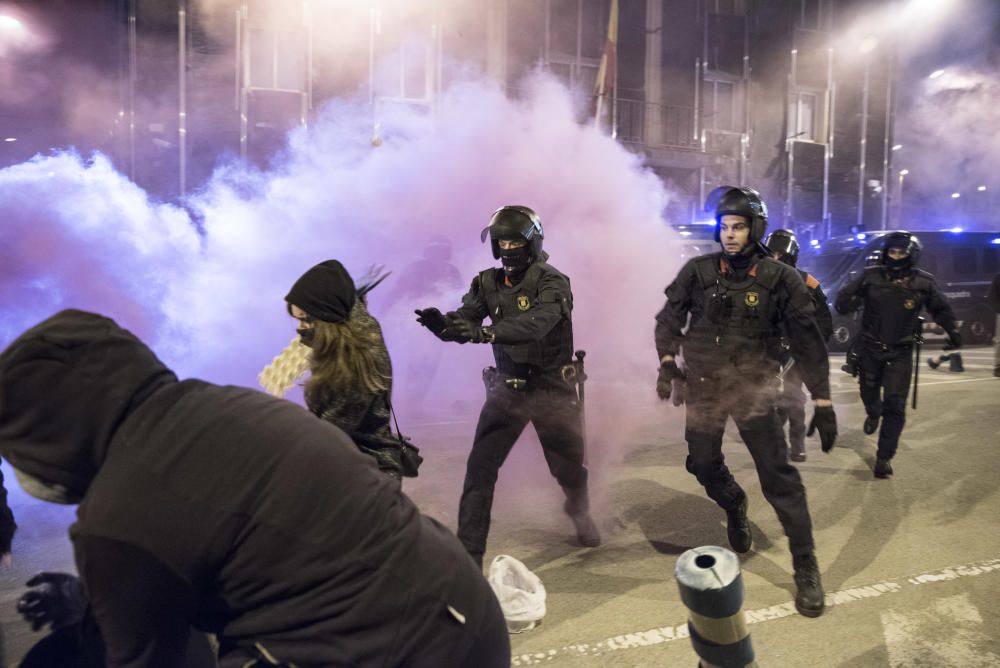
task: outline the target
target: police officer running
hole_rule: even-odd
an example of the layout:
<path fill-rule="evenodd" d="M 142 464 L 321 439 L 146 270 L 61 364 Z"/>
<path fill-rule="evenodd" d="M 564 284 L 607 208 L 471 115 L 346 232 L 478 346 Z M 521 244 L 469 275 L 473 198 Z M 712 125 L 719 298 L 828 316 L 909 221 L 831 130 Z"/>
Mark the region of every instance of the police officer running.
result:
<path fill-rule="evenodd" d="M 838 293 L 835 304 L 838 313 L 847 314 L 863 308 L 861 334 L 858 344 L 858 363 L 860 374 L 860 394 L 867 413 L 862 430 L 867 434 L 873 434 L 882 422 L 879 434 L 877 456 L 873 473 L 876 478 L 887 478 L 894 473 L 891 465 L 905 421 L 905 409 L 913 363 L 913 347 L 920 325 L 919 314 L 923 308 L 930 313 L 934 321 L 946 331 L 949 341 L 946 350 L 957 349 L 962 345 L 952 310 L 930 274 L 917 268 L 921 245 L 916 235 L 903 231 L 896 231 L 883 236 L 879 264 L 868 268 Z"/>
<path fill-rule="evenodd" d="M 497 367 L 484 370 L 487 397 L 480 415 L 466 473 L 459 510 L 458 537 L 472 557 L 482 565 L 487 539 L 494 489 L 499 469 L 528 422 L 534 424 L 549 469 L 566 494 L 564 509 L 574 523 L 579 544 L 590 548 L 600 544 L 600 534 L 590 515 L 581 410 L 575 386 L 577 367 L 573 364 L 572 295 L 568 278 L 546 262 L 549 255 L 542 251 L 543 229 L 537 213 L 525 206 L 503 206 L 495 212 L 480 238 L 490 240 L 493 255 L 503 266 L 480 271 L 458 309 L 443 316 L 437 308 L 417 310 L 418 322 L 444 341 L 491 343 Z M 487 315 L 493 324 L 481 326 Z"/>
<path fill-rule="evenodd" d="M 816 404 L 808 435 L 819 429 L 824 453 L 832 448 L 837 434 L 836 419 L 830 398 L 827 349 L 815 321 L 813 301 L 802 279 L 791 267 L 769 258 L 762 244 L 767 222 L 767 208 L 753 188 L 724 186 L 710 194 L 708 208 L 715 204 L 716 238 L 723 250 L 689 260 L 666 290 L 667 302 L 656 318 L 655 340 L 660 363 L 657 391 L 662 400 L 671 397 L 671 381 L 684 376 L 675 359 L 682 352 L 687 378 L 686 440 L 688 444 L 687 469 L 698 478 L 710 498 L 728 513 L 728 539 L 735 552 L 746 553 L 753 544 L 747 513 L 747 497 L 726 466 L 721 448 L 726 419 L 732 416 L 753 458 L 764 496 L 774 508 L 788 538 L 793 560 L 797 610 L 808 618 L 822 615 L 824 602 L 805 491 L 797 469 L 788 462 L 784 434 L 776 412 L 781 330 L 787 335 L 791 353 Z"/>
<path fill-rule="evenodd" d="M 806 461 L 805 440 L 806 433 L 805 410 L 806 397 L 802 389 L 802 376 L 799 369 L 787 353 L 782 358 L 782 380 L 778 408 L 778 413 L 782 426 L 787 420 L 789 427 L 788 436 L 791 460 L 798 462 Z M 815 308 L 815 318 L 825 342 L 833 334 L 833 323 L 826 297 L 817 278 L 798 268 L 797 270 L 809 291 Z M 778 229 L 768 235 L 765 244 L 775 259 L 796 269 L 800 247 L 794 232 L 784 229 Z M 782 347 L 788 349 L 789 345 L 786 340 Z"/>

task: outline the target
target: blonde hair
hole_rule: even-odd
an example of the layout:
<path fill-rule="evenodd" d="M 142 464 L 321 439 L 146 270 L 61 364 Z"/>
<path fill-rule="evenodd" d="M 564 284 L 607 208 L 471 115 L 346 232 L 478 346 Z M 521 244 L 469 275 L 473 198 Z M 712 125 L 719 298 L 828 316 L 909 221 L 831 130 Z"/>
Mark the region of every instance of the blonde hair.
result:
<path fill-rule="evenodd" d="M 320 406 L 327 404 L 333 396 L 346 394 L 350 395 L 375 394 L 388 391 L 391 371 L 384 367 L 383 356 L 377 353 L 383 345 L 377 325 L 374 329 L 365 326 L 361 319 L 355 317 L 359 310 L 356 305 L 347 321 L 339 324 L 315 320 L 310 369 L 311 374 L 305 385 L 305 396 L 309 404 Z"/>

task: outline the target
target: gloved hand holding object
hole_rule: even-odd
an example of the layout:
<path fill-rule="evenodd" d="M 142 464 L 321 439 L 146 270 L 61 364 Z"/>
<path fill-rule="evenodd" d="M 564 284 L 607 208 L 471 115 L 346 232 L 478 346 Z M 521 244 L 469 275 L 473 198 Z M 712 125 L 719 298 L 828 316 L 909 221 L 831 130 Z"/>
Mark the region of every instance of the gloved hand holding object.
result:
<path fill-rule="evenodd" d="M 807 436 L 812 436 L 818 429 L 821 441 L 821 447 L 823 452 L 829 452 L 833 447 L 838 433 L 835 413 L 832 406 L 816 406 L 807 431 Z"/>
<path fill-rule="evenodd" d="M 50 624 L 53 631 L 78 623 L 83 619 L 88 603 L 78 577 L 64 573 L 40 572 L 27 581 L 26 585 L 32 588 L 21 596 L 17 603 L 17 610 L 31 625 L 34 632 Z"/>
<path fill-rule="evenodd" d="M 671 398 L 673 387 L 672 381 L 676 379 L 680 381 L 686 380 L 683 372 L 677 365 L 675 360 L 672 359 L 662 363 L 659 369 L 656 387 L 657 394 L 661 400 L 667 400 Z"/>

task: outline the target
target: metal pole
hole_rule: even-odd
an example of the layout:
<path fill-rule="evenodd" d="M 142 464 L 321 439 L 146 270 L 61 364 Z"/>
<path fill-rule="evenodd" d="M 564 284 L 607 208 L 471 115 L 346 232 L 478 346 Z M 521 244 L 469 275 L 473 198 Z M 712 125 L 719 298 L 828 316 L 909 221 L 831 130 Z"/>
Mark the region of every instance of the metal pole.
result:
<path fill-rule="evenodd" d="M 241 41 L 243 50 L 240 55 L 242 59 L 241 67 L 242 71 L 240 95 L 240 154 L 243 161 L 247 160 L 248 150 L 248 131 L 249 125 L 248 121 L 249 91 L 251 85 L 250 72 L 250 54 L 251 32 L 249 25 L 249 17 L 248 0 L 243 0 L 241 10 L 241 24 L 244 29 L 244 37 Z"/>
<path fill-rule="evenodd" d="M 693 140 L 698 142 L 700 134 L 700 106 L 701 84 L 700 80 L 701 68 L 701 59 L 696 57 L 695 66 L 695 90 L 694 101 L 693 124 Z"/>
<path fill-rule="evenodd" d="M 824 147 L 823 180 L 822 211 L 822 219 L 825 230 L 824 238 L 828 238 L 831 234 L 830 225 L 829 198 L 830 164 L 831 165 L 833 133 L 832 129 L 833 119 L 832 109 L 833 95 L 833 49 L 828 47 L 827 78 L 827 106 L 826 112 L 827 128 L 827 140 Z"/>
<path fill-rule="evenodd" d="M 179 104 L 178 123 L 179 186 L 179 193 L 182 198 L 186 192 L 186 66 L 186 10 L 187 0 L 178 0 L 178 37 L 179 41 L 178 60 Z"/>
<path fill-rule="evenodd" d="M 897 199 L 897 227 L 905 227 L 902 223 L 904 215 L 903 210 L 903 198 L 904 178 L 909 172 L 905 168 L 899 172 L 899 183 Z"/>
<path fill-rule="evenodd" d="M 863 85 L 862 112 L 860 139 L 860 145 L 857 212 L 857 218 L 856 223 L 858 232 L 864 229 L 864 194 L 866 161 L 868 114 L 870 74 L 870 52 L 865 54 Z"/>
<path fill-rule="evenodd" d="M 795 180 L 794 171 L 795 164 L 794 151 L 795 137 L 799 137 L 799 121 L 801 101 L 798 94 L 796 73 L 797 65 L 797 48 L 792 48 L 790 55 L 790 70 L 788 78 L 789 87 L 788 94 L 789 109 L 787 113 L 788 119 L 785 130 L 786 134 L 785 149 L 788 155 L 787 193 L 784 211 L 785 215 L 784 226 L 791 228 L 791 222 L 794 217 L 793 201 Z"/>
<path fill-rule="evenodd" d="M 128 171 L 130 179 L 135 180 L 136 153 L 135 134 L 135 101 L 138 63 L 137 62 L 137 34 L 136 19 L 137 9 L 136 5 L 138 0 L 129 0 L 128 19 L 128 56 L 129 60 L 128 89 L 128 152 L 129 158 Z"/>
<path fill-rule="evenodd" d="M 883 149 L 882 199 L 881 206 L 881 229 L 886 231 L 889 210 L 890 190 L 889 184 L 890 172 L 890 153 L 893 98 L 893 55 L 890 51 L 887 59 L 886 74 L 887 79 L 886 86 L 885 119 Z"/>

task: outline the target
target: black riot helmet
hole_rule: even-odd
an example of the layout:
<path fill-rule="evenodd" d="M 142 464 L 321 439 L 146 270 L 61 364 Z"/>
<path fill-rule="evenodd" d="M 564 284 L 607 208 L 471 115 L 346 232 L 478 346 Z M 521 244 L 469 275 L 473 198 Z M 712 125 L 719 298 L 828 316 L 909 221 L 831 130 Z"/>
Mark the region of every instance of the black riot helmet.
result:
<path fill-rule="evenodd" d="M 793 267 L 796 266 L 799 253 L 800 247 L 794 232 L 786 229 L 777 229 L 768 235 L 765 245 L 772 254 L 780 254 L 780 260 Z"/>
<path fill-rule="evenodd" d="M 882 236 L 880 259 L 880 264 L 892 274 L 903 274 L 917 266 L 922 246 L 915 234 L 904 231 L 894 231 Z M 907 251 L 907 257 L 898 259 L 890 258 L 888 252 L 890 248 L 901 248 Z"/>
<path fill-rule="evenodd" d="M 716 242 L 721 242 L 720 231 L 719 227 L 722 215 L 737 215 L 745 217 L 750 225 L 749 244 L 755 244 L 766 253 L 768 249 L 762 244 L 767 225 L 767 208 L 758 192 L 750 187 L 721 186 L 710 192 L 706 199 L 705 206 L 705 212 L 714 212 L 716 223 L 714 238 Z"/>
<path fill-rule="evenodd" d="M 537 260 L 542 255 L 543 229 L 537 213 L 529 207 L 517 205 L 508 205 L 500 208 L 492 215 L 489 226 L 482 230 L 481 241 L 485 242 L 488 236 L 490 238 L 493 257 L 504 260 L 505 269 L 523 268 Z M 523 240 L 529 244 L 523 249 L 519 249 L 515 252 L 501 251 L 499 244 L 500 240 Z"/>

